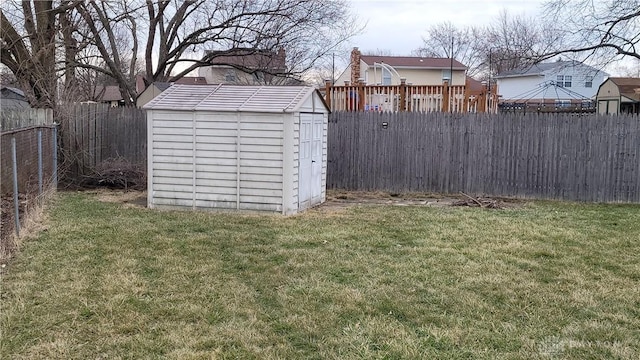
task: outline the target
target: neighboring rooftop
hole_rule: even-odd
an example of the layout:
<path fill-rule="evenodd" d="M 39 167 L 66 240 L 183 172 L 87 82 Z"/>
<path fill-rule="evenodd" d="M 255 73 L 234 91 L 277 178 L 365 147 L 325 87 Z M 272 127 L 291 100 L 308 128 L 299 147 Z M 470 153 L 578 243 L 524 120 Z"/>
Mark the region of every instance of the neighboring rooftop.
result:
<path fill-rule="evenodd" d="M 94 98 L 100 101 L 108 102 L 115 101 L 119 101 L 124 100 L 120 92 L 119 86 L 115 85 L 108 85 L 106 86 L 96 86 L 94 90 Z"/>
<path fill-rule="evenodd" d="M 593 69 L 593 71 L 598 71 L 596 69 L 577 61 L 556 61 L 554 62 L 540 63 L 525 67 L 504 72 L 499 74 L 494 77 L 497 78 L 502 78 L 520 76 L 529 76 L 542 75 L 547 72 L 551 70 L 561 69 L 569 67 L 574 67 L 578 66 L 583 67 L 587 67 Z"/>
<path fill-rule="evenodd" d="M 636 101 L 640 101 L 640 78 L 626 77 L 611 77 L 607 79 L 610 80 L 615 84 L 616 84 L 621 94 L 622 95 Z"/>
<path fill-rule="evenodd" d="M 185 76 L 175 81 L 174 83 L 178 84 L 191 85 L 198 85 L 207 84 L 205 77 L 197 76 L 189 77 L 191 76 Z"/>
<path fill-rule="evenodd" d="M 174 82 L 180 84 L 192 85 L 196 85 L 207 84 L 206 78 L 198 76 L 185 76 Z M 148 86 L 146 81 L 142 75 L 136 75 L 136 90 L 139 94 L 143 92 Z M 164 91 L 172 82 L 159 82 L 157 81 L 153 83 L 159 88 Z M 157 84 L 169 84 L 167 85 L 159 85 Z M 164 86 L 164 88 L 160 87 Z"/>
<path fill-rule="evenodd" d="M 466 70 L 467 67 L 455 59 L 445 58 L 421 57 L 395 56 L 361 55 L 360 59 L 367 64 L 372 65 L 375 63 L 383 63 L 394 67 L 395 68 L 413 68 L 436 69 L 447 69 L 452 68 L 455 70 Z"/>
<path fill-rule="evenodd" d="M 241 48 L 224 51 L 207 51 L 205 55 L 213 57 L 210 61 L 211 65 L 228 66 L 235 66 L 248 69 L 277 70 L 286 70 L 286 59 L 284 49 L 281 49 L 276 52 L 267 50 L 251 49 L 239 49 Z"/>
<path fill-rule="evenodd" d="M 6 86 L 2 86 L 0 89 L 0 90 L 5 91 L 9 91 L 14 93 L 21 97 L 25 97 L 25 93 L 20 89 L 13 87 Z"/>

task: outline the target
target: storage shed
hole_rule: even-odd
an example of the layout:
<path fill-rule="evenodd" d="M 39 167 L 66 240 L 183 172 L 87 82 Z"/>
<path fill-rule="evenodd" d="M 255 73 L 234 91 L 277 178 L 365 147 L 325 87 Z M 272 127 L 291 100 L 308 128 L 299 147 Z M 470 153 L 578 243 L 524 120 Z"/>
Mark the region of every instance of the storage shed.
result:
<path fill-rule="evenodd" d="M 311 87 L 299 86 L 180 85 L 175 84 L 143 107 L 147 110 L 148 134 L 148 207 L 155 208 L 263 210 L 291 214 L 324 202 L 326 198 L 326 177 L 328 108 L 317 90 Z"/>

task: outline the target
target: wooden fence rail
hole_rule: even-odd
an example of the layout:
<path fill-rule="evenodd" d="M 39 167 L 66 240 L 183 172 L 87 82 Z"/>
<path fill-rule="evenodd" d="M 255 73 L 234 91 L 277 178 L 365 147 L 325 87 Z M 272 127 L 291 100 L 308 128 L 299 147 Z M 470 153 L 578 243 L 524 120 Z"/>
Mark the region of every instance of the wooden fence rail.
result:
<path fill-rule="evenodd" d="M 400 85 L 379 85 L 349 84 L 342 86 L 332 86 L 330 82 L 325 83 L 325 100 L 332 111 L 398 112 L 441 112 L 464 113 L 469 112 L 473 113 L 482 112 L 497 113 L 497 95 L 495 91 L 489 91 L 484 87 L 479 90 L 472 91 L 469 84 L 450 86 L 446 81 L 441 85 L 426 86 L 422 85 L 408 85 L 403 80 Z"/>
<path fill-rule="evenodd" d="M 34 109 L 30 108 L 28 109 L 3 109 L 0 113 L 0 130 L 5 131 L 34 126 L 51 125 L 53 122 L 53 109 Z"/>
<path fill-rule="evenodd" d="M 329 125 L 328 164 L 327 183 L 329 188 L 356 190 L 382 190 L 398 192 L 412 191 L 446 193 L 464 192 L 500 196 L 604 202 L 640 202 L 640 118 L 636 116 L 600 116 L 593 114 L 581 116 L 566 114 L 480 114 L 336 112 L 330 115 Z"/>

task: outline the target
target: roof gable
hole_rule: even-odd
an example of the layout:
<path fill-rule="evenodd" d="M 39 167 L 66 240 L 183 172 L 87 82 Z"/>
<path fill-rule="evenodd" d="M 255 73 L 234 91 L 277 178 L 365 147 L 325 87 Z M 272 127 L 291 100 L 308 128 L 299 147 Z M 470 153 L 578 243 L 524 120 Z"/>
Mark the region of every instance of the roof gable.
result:
<path fill-rule="evenodd" d="M 197 76 L 184 76 L 175 81 L 176 84 L 194 85 L 198 85 L 207 84 L 206 78 L 205 77 Z"/>
<path fill-rule="evenodd" d="M 108 85 L 106 86 L 96 86 L 94 90 L 94 98 L 99 99 L 99 101 L 108 101 L 106 102 L 115 101 L 120 101 L 124 99 L 120 91 L 119 86 L 115 85 Z"/>
<path fill-rule="evenodd" d="M 622 77 L 610 77 L 608 80 L 612 82 L 617 86 L 619 90 L 621 95 L 627 97 L 636 101 L 640 101 L 640 78 Z"/>
<path fill-rule="evenodd" d="M 384 56 L 362 55 L 360 59 L 368 65 L 372 65 L 375 63 L 383 63 L 396 68 L 413 68 L 436 69 L 448 69 L 452 67 L 455 70 L 466 70 L 467 67 L 455 59 L 445 58 L 421 57 L 391 56 Z"/>
<path fill-rule="evenodd" d="M 19 99 L 24 99 L 26 102 L 26 99 L 25 95 L 23 91 L 19 89 L 14 87 L 2 86 L 0 89 L 3 94 L 4 95 L 8 95 L 13 92 L 13 97 Z"/>
<path fill-rule="evenodd" d="M 206 55 L 211 56 L 210 64 L 214 66 L 229 66 L 252 70 L 261 70 L 282 71 L 286 70 L 286 61 L 284 49 L 277 52 L 264 50 L 246 49 L 234 49 L 227 51 L 208 51 Z"/>
<path fill-rule="evenodd" d="M 194 111 L 192 110 L 255 112 L 288 113 L 297 111 L 307 98 L 318 93 L 314 88 L 306 86 L 251 86 L 222 84 L 218 85 L 188 85 L 174 84 L 143 107 L 147 109 L 180 110 Z"/>
<path fill-rule="evenodd" d="M 496 75 L 495 78 L 519 77 L 524 76 L 543 76 L 550 73 L 560 72 L 568 68 L 581 68 L 594 73 L 602 71 L 595 68 L 577 61 L 555 61 L 557 62 L 540 63 L 529 66 L 508 71 Z"/>

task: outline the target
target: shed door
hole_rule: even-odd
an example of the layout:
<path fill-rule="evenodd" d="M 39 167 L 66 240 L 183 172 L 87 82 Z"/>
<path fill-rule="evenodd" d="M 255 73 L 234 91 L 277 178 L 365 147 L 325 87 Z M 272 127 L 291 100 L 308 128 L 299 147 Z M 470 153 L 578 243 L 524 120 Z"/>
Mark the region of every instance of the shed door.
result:
<path fill-rule="evenodd" d="M 322 186 L 322 158 L 323 122 L 324 118 L 323 114 L 307 114 L 301 114 L 300 123 L 299 180 L 299 192 L 298 196 L 299 200 L 299 209 L 304 209 L 321 202 Z"/>

